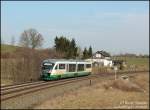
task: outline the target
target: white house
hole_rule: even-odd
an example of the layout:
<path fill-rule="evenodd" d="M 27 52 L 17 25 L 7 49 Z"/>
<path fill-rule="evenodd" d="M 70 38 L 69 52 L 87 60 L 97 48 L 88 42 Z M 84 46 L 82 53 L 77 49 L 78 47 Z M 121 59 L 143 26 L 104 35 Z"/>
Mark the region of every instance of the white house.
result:
<path fill-rule="evenodd" d="M 94 55 L 93 53 L 93 57 L 90 59 L 86 59 L 86 61 L 92 61 L 92 63 L 96 66 L 107 66 L 112 67 L 113 65 L 112 59 L 111 59 L 109 54 L 107 52 L 103 51 L 97 51 Z"/>

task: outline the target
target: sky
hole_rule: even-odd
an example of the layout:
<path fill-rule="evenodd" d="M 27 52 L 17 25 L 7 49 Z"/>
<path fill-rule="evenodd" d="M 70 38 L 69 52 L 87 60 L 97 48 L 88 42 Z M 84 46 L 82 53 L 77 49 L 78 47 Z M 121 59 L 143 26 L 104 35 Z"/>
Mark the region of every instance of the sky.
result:
<path fill-rule="evenodd" d="M 90 44 L 92 47 L 94 52 L 101 50 L 104 50 L 113 54 L 127 53 L 144 54 L 149 54 L 149 2 L 147 1 L 103 1 L 1 1 L 1 39 L 2 43 L 9 44 L 11 43 L 12 35 L 15 39 L 16 44 L 17 46 L 22 32 L 27 29 L 34 28 L 43 35 L 44 40 L 42 48 L 51 48 L 54 44 L 54 38 L 61 35 L 65 36 L 69 39 L 75 38 L 77 44 L 83 49 L 85 47 L 89 48 Z"/>

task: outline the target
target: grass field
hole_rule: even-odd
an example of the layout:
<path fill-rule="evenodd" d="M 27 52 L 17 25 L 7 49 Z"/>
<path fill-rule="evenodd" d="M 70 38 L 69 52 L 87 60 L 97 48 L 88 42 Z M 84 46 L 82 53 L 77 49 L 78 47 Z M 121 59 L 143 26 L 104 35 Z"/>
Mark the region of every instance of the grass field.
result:
<path fill-rule="evenodd" d="M 126 61 L 127 65 L 137 65 L 138 66 L 149 65 L 149 58 L 133 57 L 117 57 L 117 59 L 120 59 Z"/>
<path fill-rule="evenodd" d="M 67 92 L 63 95 L 62 96 L 58 96 L 55 98 L 48 100 L 33 107 L 35 109 L 114 109 L 118 108 L 127 109 L 148 109 L 149 107 L 149 73 L 145 74 L 139 74 L 134 77 L 130 79 L 129 79 L 128 83 L 121 84 L 123 83 L 118 82 L 120 88 L 115 88 L 118 86 L 115 86 L 116 84 L 110 87 L 109 89 L 104 86 L 104 84 L 107 85 L 111 84 L 115 81 L 113 80 L 105 80 L 104 82 L 98 83 L 94 85 L 86 87 L 84 87 L 78 90 Z M 131 85 L 135 85 L 136 84 L 142 90 L 144 90 L 144 92 L 142 91 L 136 91 L 138 90 L 132 87 L 131 89 Z M 124 87 L 126 88 L 128 89 L 124 89 Z"/>
<path fill-rule="evenodd" d="M 125 66 L 122 70 L 118 70 L 118 72 L 129 71 L 138 71 L 149 70 L 149 58 L 143 58 L 129 57 L 124 58 L 126 57 L 119 57 L 118 59 L 127 61 L 126 62 L 126 68 Z M 113 68 L 105 67 L 93 67 L 92 72 L 93 73 L 110 72 L 114 72 Z"/>
<path fill-rule="evenodd" d="M 1 51 L 2 53 L 7 52 L 14 52 L 18 47 L 19 46 L 14 46 L 5 44 L 1 44 Z"/>

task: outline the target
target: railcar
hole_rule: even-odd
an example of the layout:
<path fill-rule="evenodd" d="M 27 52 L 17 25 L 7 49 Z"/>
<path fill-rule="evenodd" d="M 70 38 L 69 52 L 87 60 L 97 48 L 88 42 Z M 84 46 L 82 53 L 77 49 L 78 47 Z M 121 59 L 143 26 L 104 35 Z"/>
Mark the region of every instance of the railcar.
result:
<path fill-rule="evenodd" d="M 43 61 L 41 67 L 41 79 L 44 80 L 55 80 L 65 78 L 75 77 L 84 76 L 91 74 L 92 68 L 92 62 L 85 61 L 81 60 L 73 60 L 57 59 L 47 59 Z"/>

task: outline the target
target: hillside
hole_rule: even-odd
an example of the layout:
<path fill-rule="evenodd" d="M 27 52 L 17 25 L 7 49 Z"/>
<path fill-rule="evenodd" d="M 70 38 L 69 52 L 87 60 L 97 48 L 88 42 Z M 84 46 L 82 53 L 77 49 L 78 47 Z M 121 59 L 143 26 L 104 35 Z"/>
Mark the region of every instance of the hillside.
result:
<path fill-rule="evenodd" d="M 6 85 L 20 83 L 31 81 L 35 81 L 39 80 L 41 72 L 41 63 L 44 59 L 51 58 L 62 58 L 62 54 L 58 53 L 53 49 L 34 49 L 21 47 L 17 46 L 5 45 L 1 45 L 1 83 L 2 85 Z"/>
<path fill-rule="evenodd" d="M 1 44 L 1 53 L 12 52 L 14 52 L 17 48 L 21 48 L 22 47 L 16 46 L 5 44 Z"/>

